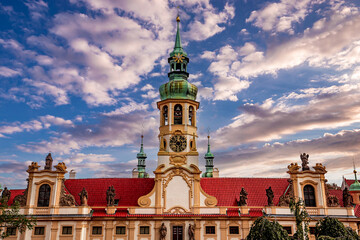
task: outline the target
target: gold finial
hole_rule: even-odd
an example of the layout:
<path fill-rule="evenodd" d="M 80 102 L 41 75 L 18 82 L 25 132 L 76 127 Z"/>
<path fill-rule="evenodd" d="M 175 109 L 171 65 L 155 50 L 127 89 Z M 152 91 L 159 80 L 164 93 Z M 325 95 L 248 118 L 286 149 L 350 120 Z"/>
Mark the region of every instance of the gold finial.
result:
<path fill-rule="evenodd" d="M 176 21 L 179 22 L 180 22 L 179 10 L 179 6 L 177 6 L 177 16 Z"/>

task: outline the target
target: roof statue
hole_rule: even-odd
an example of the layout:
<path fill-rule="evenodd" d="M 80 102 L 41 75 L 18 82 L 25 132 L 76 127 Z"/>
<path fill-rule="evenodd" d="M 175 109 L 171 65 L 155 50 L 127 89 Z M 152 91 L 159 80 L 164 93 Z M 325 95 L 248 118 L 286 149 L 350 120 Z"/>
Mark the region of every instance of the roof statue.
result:
<path fill-rule="evenodd" d="M 309 165 L 308 167 L 309 161 L 308 162 L 309 154 L 303 153 L 304 154 L 300 154 L 300 158 L 302 162 L 302 169 L 303 171 L 308 170 L 310 170 Z"/>
<path fill-rule="evenodd" d="M 88 204 L 88 193 L 85 188 L 84 186 L 82 190 L 79 194 L 78 194 L 80 198 L 80 202 L 81 206 L 87 206 Z"/>
<path fill-rule="evenodd" d="M 268 206 L 272 206 L 274 205 L 273 202 L 274 194 L 271 188 L 271 185 L 267 190 L 266 188 L 266 193 L 268 204 Z"/>
<path fill-rule="evenodd" d="M 2 198 L 5 203 L 6 203 L 10 200 L 11 194 L 10 189 L 9 191 L 7 187 L 6 186 L 2 192 L 1 198 Z"/>
<path fill-rule="evenodd" d="M 52 168 L 53 160 L 50 152 L 46 157 L 45 161 L 45 165 L 44 169 L 47 170 L 51 170 Z"/>
<path fill-rule="evenodd" d="M 246 206 L 247 204 L 248 194 L 244 188 L 242 188 L 240 193 L 240 197 L 238 202 L 238 206 Z"/>
<path fill-rule="evenodd" d="M 189 240 L 195 240 L 195 224 L 189 224 L 188 230 Z"/>
<path fill-rule="evenodd" d="M 115 194 L 116 196 L 114 186 L 109 186 L 108 190 L 106 192 L 106 196 L 107 206 L 114 206 L 115 204 Z"/>
<path fill-rule="evenodd" d="M 353 201 L 352 197 L 349 192 L 348 188 L 346 187 L 343 191 L 343 201 L 344 207 L 352 207 Z"/>

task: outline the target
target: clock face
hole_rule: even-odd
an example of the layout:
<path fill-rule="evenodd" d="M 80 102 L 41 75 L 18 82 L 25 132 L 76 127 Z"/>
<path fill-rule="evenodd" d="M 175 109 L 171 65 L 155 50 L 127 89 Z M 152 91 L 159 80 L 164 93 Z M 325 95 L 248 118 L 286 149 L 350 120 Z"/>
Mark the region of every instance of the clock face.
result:
<path fill-rule="evenodd" d="M 185 150 L 187 144 L 186 142 L 186 138 L 184 136 L 180 135 L 175 135 L 170 138 L 170 143 L 169 145 L 171 149 L 175 152 L 183 152 L 181 151 Z"/>
<path fill-rule="evenodd" d="M 177 63 L 183 62 L 183 61 L 185 58 L 182 54 L 178 53 L 179 54 L 175 54 L 173 58 Z"/>

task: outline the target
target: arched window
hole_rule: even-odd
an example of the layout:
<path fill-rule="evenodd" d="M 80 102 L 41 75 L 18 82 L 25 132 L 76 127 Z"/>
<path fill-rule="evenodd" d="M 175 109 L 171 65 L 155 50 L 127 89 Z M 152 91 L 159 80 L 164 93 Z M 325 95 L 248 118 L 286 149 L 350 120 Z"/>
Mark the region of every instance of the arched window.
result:
<path fill-rule="evenodd" d="M 193 118 L 194 116 L 194 109 L 191 105 L 189 108 L 189 123 L 187 124 L 194 126 Z"/>
<path fill-rule="evenodd" d="M 169 107 L 165 106 L 163 108 L 163 122 L 164 120 L 163 125 L 168 125 L 168 108 Z"/>
<path fill-rule="evenodd" d="M 51 187 L 47 184 L 44 184 L 40 186 L 38 198 L 38 202 L 37 206 L 40 207 L 48 207 L 49 205 L 51 191 Z"/>
<path fill-rule="evenodd" d="M 178 105 L 175 105 L 174 110 L 174 124 L 182 124 L 182 106 L 180 104 L 176 104 Z"/>
<path fill-rule="evenodd" d="M 310 207 L 316 207 L 315 194 L 314 187 L 310 185 L 306 185 L 304 188 L 304 192 L 305 206 Z"/>

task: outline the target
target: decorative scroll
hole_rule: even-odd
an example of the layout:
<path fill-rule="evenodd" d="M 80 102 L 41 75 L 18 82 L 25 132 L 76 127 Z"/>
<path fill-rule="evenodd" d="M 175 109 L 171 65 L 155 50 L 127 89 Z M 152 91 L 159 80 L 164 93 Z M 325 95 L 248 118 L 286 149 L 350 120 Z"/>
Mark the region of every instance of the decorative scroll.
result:
<path fill-rule="evenodd" d="M 55 166 L 55 167 L 57 171 L 62 172 L 66 172 L 67 167 L 66 167 L 65 163 L 61 162 L 59 163 Z"/>
<path fill-rule="evenodd" d="M 38 171 L 38 167 L 39 169 L 40 167 L 37 162 L 32 162 L 28 167 L 28 168 L 27 172 Z"/>
<path fill-rule="evenodd" d="M 67 194 L 65 190 L 65 186 L 64 181 L 65 183 L 65 179 L 62 180 L 60 195 L 60 206 L 75 206 L 75 199 L 73 195 L 69 194 Z"/>

